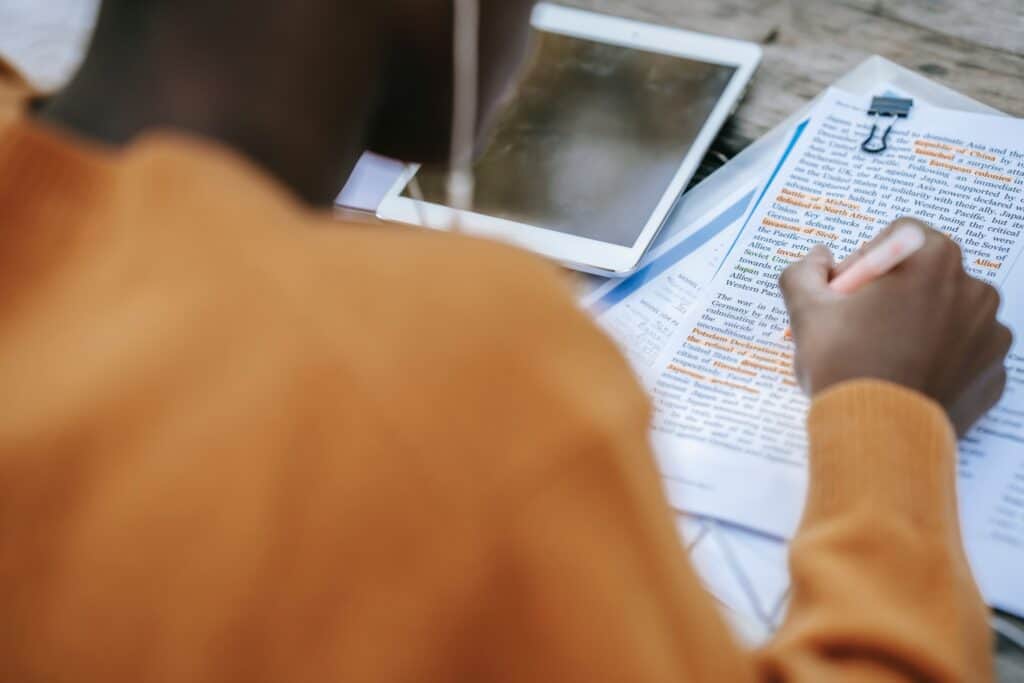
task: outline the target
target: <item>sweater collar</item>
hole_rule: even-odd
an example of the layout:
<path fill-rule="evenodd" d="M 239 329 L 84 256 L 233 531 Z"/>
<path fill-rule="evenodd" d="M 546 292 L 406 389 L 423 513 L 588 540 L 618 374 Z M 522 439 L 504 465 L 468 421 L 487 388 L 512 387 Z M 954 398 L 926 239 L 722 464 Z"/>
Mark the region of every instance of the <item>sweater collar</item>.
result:
<path fill-rule="evenodd" d="M 73 220 L 73 213 L 86 212 L 112 186 L 115 151 L 88 142 L 76 139 L 54 128 L 33 120 L 22 113 L 0 130 L 0 209 L 7 218 L 45 210 L 49 221 L 61 221 L 63 211 L 72 214 L 66 217 Z"/>

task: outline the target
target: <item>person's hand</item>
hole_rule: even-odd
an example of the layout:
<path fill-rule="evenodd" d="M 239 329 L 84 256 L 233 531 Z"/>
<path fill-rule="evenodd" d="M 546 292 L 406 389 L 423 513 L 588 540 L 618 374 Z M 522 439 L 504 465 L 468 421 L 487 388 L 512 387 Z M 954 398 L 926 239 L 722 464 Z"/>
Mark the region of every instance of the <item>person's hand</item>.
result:
<path fill-rule="evenodd" d="M 1006 384 L 1005 357 L 1012 344 L 1012 332 L 996 320 L 1001 297 L 994 288 L 965 273 L 960 249 L 953 241 L 924 224 L 915 221 L 926 234 L 926 246 L 888 274 L 849 295 L 830 292 L 827 282 L 907 219 L 899 219 L 870 244 L 835 269 L 829 250 L 818 246 L 803 259 L 786 270 L 780 283 L 790 314 L 796 350 L 795 363 L 797 379 L 811 397 L 841 382 L 863 377 L 891 381 L 925 394 L 944 406 L 961 435 L 998 401 Z"/>

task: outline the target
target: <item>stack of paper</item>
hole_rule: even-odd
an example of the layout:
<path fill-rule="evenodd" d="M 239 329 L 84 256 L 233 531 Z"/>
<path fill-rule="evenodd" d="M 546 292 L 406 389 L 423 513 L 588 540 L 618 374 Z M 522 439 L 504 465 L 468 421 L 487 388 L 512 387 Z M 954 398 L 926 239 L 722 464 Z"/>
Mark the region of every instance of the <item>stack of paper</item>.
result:
<path fill-rule="evenodd" d="M 653 438 L 671 500 L 679 509 L 784 539 L 793 535 L 806 491 L 806 445 L 803 425 L 808 403 L 791 377 L 793 347 L 782 335 L 789 321 L 776 283 L 782 270 L 816 243 L 826 243 L 840 259 L 902 214 L 922 217 L 960 242 L 970 272 L 999 286 L 1004 296 L 1003 319 L 1019 332 L 1024 331 L 1024 267 L 1019 264 L 1024 235 L 1024 120 L 947 111 L 920 104 L 893 128 L 887 153 L 871 156 L 859 150 L 873 122 L 866 115 L 869 99 L 834 90 L 797 126 L 779 162 L 753 200 L 731 199 L 703 221 L 704 227 L 663 247 L 638 277 L 604 287 L 590 299 L 591 308 L 645 377 L 657 404 Z M 960 492 L 964 538 L 978 581 L 991 605 L 1024 615 L 1024 586 L 1018 580 L 1024 568 L 1024 349 L 1018 345 L 1010 354 L 1010 382 L 1004 401 L 961 444 Z M 743 564 L 755 583 L 779 569 L 769 562 Z M 745 548 L 752 536 L 730 528 L 736 546 Z M 688 250 L 682 246 L 706 230 L 700 249 Z M 736 201 L 747 204 L 744 218 L 734 221 Z"/>
<path fill-rule="evenodd" d="M 625 279 L 605 281 L 583 298 L 583 304 L 618 343 L 640 376 L 649 375 L 663 351 L 679 331 L 691 306 L 717 271 L 740 228 L 757 189 L 752 186 L 739 188 L 718 207 L 696 221 L 695 226 L 677 234 L 649 254 L 635 274 Z M 680 532 L 691 558 L 709 593 L 720 602 L 738 634 L 752 645 L 769 638 L 782 615 L 788 593 L 787 546 L 782 540 L 705 518 L 683 515 L 679 517 Z M 675 480 L 665 479 L 671 489 Z"/>

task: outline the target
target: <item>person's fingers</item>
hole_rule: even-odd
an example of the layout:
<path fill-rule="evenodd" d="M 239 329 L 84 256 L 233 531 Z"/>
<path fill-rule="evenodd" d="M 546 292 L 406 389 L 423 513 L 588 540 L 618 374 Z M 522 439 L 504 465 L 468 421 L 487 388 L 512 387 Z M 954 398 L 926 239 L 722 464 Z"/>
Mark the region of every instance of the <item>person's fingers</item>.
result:
<path fill-rule="evenodd" d="M 1008 327 L 1000 323 L 995 323 L 994 331 L 984 337 L 985 343 L 971 352 L 970 357 L 978 359 L 971 363 L 968 376 L 975 378 L 966 389 L 961 391 L 957 403 L 949 407 L 949 412 L 959 435 L 963 436 L 971 427 L 1001 399 L 1007 383 L 1007 371 L 1005 365 L 1005 359 L 1013 345 L 1014 335 Z"/>
<path fill-rule="evenodd" d="M 1000 324 L 997 336 L 996 342 L 995 342 L 1000 355 L 1005 358 L 1009 353 L 1013 347 L 1015 338 L 1012 330 L 1005 325 Z"/>
<path fill-rule="evenodd" d="M 821 244 L 813 248 L 804 258 L 788 267 L 780 277 L 780 287 L 788 307 L 792 308 L 801 301 L 821 296 L 828 291 L 828 285 L 834 261 L 830 250 Z"/>
<path fill-rule="evenodd" d="M 963 376 L 970 377 L 978 376 L 996 361 L 1002 362 L 1011 347 L 1013 338 L 1012 332 L 1005 326 L 998 322 L 997 315 L 1000 305 L 1000 295 L 993 286 L 963 274 L 967 282 L 963 289 L 969 292 L 967 299 L 970 303 L 969 313 L 957 323 L 962 329 L 979 329 L 992 330 L 991 334 L 977 335 L 961 335 L 960 330 L 950 331 L 951 343 L 964 350 L 965 356 L 968 360 L 964 367 Z M 953 372 L 950 377 L 956 376 Z"/>
<path fill-rule="evenodd" d="M 908 224 L 913 224 L 919 226 L 924 229 L 926 234 L 934 231 L 930 226 L 916 219 L 908 217 L 902 217 L 892 222 L 872 239 L 866 243 L 860 248 L 834 267 L 832 274 L 833 278 L 837 277 L 847 270 L 866 253 L 868 252 L 902 226 Z"/>
<path fill-rule="evenodd" d="M 835 278 L 846 271 L 866 253 L 878 243 L 894 232 L 896 225 L 899 221 L 894 221 L 885 228 L 870 240 L 864 243 L 861 247 L 837 264 L 833 270 L 832 274 Z"/>
<path fill-rule="evenodd" d="M 963 256 L 961 246 L 946 235 L 932 228 L 926 228 L 925 233 L 925 245 L 892 272 L 914 278 L 922 276 L 933 278 L 936 286 L 943 282 L 948 283 L 959 277 L 966 277 L 963 264 Z"/>
<path fill-rule="evenodd" d="M 990 345 L 980 355 L 989 359 L 989 366 L 996 366 L 1001 370 L 1005 370 L 1005 360 L 1013 346 L 1014 336 L 1009 327 L 997 322 L 995 331 L 992 336 Z"/>

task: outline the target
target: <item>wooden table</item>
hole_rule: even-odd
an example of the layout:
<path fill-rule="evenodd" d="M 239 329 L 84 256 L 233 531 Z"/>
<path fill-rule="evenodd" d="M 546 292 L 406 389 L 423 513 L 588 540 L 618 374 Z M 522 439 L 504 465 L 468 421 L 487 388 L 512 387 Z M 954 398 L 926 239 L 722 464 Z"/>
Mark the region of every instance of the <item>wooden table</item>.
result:
<path fill-rule="evenodd" d="M 559 0 L 580 7 L 760 43 L 764 49 L 764 59 L 746 99 L 715 144 L 712 158 L 729 159 L 843 74 L 876 53 L 1008 113 L 1024 117 L 1024 2 L 1020 0 Z"/>
<path fill-rule="evenodd" d="M 764 59 L 746 99 L 713 146 L 698 175 L 699 181 L 868 56 L 879 54 L 1005 112 L 1024 117 L 1024 0 L 559 0 L 565 4 L 760 43 L 764 49 Z M 1001 681 L 1024 682 L 1024 655 L 1000 641 L 998 659 Z M 1021 571 L 1024 591 L 1024 567 Z"/>

